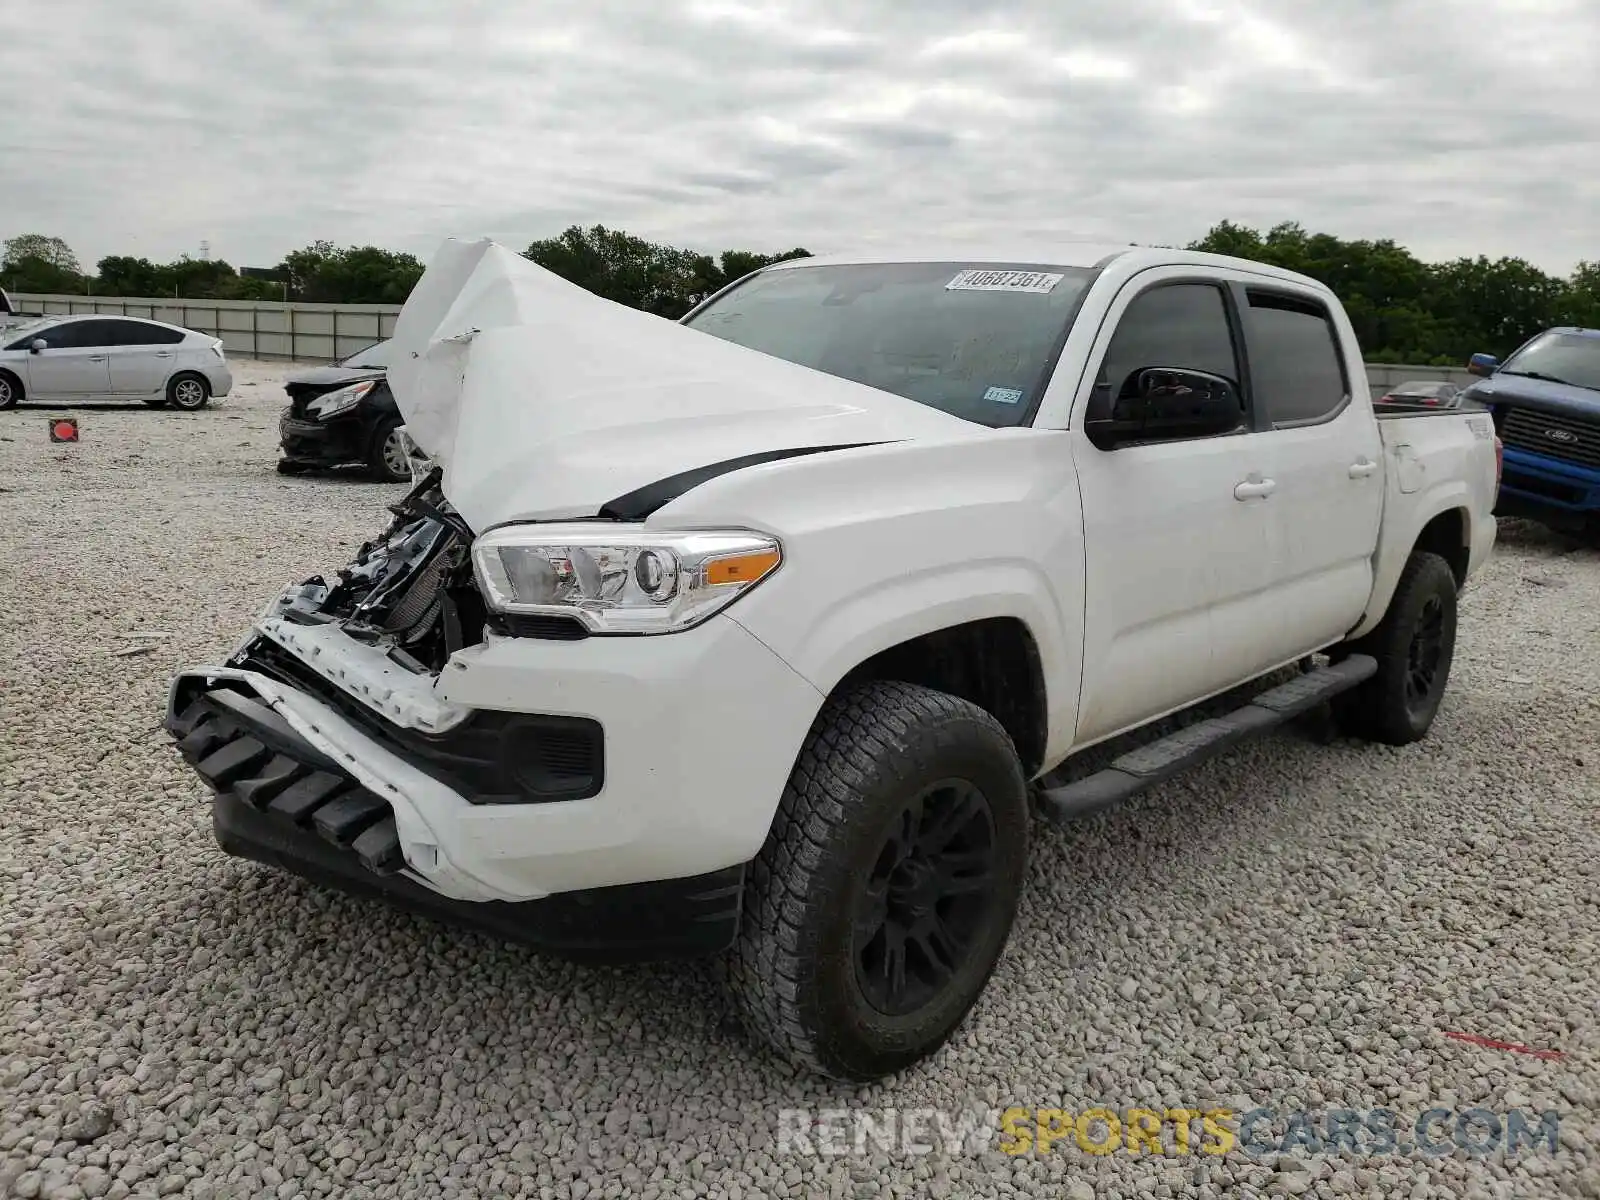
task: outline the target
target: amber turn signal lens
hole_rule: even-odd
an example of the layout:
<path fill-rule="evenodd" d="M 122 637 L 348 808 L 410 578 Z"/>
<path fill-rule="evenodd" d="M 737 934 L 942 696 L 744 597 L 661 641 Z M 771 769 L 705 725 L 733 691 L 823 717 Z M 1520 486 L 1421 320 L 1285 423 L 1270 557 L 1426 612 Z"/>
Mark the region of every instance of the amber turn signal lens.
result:
<path fill-rule="evenodd" d="M 781 555 L 775 550 L 764 550 L 751 553 L 714 559 L 705 565 L 705 577 L 707 585 L 736 584 L 748 584 L 761 578 L 779 565 Z"/>

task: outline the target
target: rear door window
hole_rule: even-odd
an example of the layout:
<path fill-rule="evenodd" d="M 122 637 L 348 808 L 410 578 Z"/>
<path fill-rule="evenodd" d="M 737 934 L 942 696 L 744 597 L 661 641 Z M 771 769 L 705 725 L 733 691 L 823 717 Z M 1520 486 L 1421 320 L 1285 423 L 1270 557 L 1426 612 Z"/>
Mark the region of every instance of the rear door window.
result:
<path fill-rule="evenodd" d="M 120 320 L 112 323 L 115 327 L 116 344 L 124 346 L 146 346 L 175 344 L 182 340 L 183 334 L 176 330 L 168 329 L 158 325 L 132 320 Z"/>
<path fill-rule="evenodd" d="M 1309 424 L 1333 417 L 1352 395 L 1337 334 L 1325 305 L 1309 298 L 1247 288 L 1246 336 L 1252 387 L 1256 408 L 1273 427 Z"/>

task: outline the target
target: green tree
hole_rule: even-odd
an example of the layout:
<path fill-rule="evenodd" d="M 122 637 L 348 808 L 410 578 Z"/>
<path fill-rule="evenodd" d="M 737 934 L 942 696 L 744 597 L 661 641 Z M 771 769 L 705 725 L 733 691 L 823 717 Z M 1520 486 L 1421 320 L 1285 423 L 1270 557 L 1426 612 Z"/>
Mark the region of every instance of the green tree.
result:
<path fill-rule="evenodd" d="M 1444 324 L 1440 342 L 1453 357 L 1463 361 L 1472 353 L 1482 350 L 1503 358 L 1533 334 L 1555 325 L 1572 323 L 1570 312 L 1571 292 L 1566 281 L 1549 276 L 1521 259 L 1505 258 L 1493 261 L 1481 256 L 1474 259 L 1462 258 L 1435 268 L 1434 308 Z"/>
<path fill-rule="evenodd" d="M 290 299 L 333 303 L 402 304 L 423 273 L 423 265 L 414 255 L 384 250 L 375 246 L 337 247 L 325 239 L 285 256 L 283 265 L 290 281 Z"/>
<path fill-rule="evenodd" d="M 81 268 L 75 255 L 68 244 L 61 238 L 34 233 L 19 235 L 4 242 L 3 263 L 8 267 L 28 259 L 38 260 L 60 270 L 74 274 L 81 274 Z"/>
<path fill-rule="evenodd" d="M 1600 261 L 1586 261 L 1579 263 L 1568 282 L 1568 312 L 1573 323 L 1589 328 L 1600 328 Z"/>
<path fill-rule="evenodd" d="M 76 256 L 63 239 L 35 233 L 19 235 L 6 240 L 0 256 L 0 279 L 9 290 L 21 293 L 76 293 L 84 290 L 84 279 Z"/>
<path fill-rule="evenodd" d="M 764 254 L 747 250 L 726 250 L 717 258 L 707 255 L 695 256 L 695 280 L 692 302 L 696 303 L 752 273 L 776 262 L 811 257 L 810 252 L 802 248 L 797 248 L 778 254 Z"/>
<path fill-rule="evenodd" d="M 171 293 L 163 287 L 164 282 L 162 268 L 145 258 L 128 256 L 106 256 L 98 262 L 94 291 L 98 294 L 116 296 L 155 296 Z"/>
<path fill-rule="evenodd" d="M 525 258 L 600 296 L 637 309 L 675 319 L 688 310 L 698 289 L 706 285 L 699 275 L 696 256 L 688 251 L 653 242 L 597 224 L 586 230 L 575 224 L 556 237 L 532 242 L 523 253 Z"/>
<path fill-rule="evenodd" d="M 587 229 L 574 225 L 555 237 L 533 242 L 523 254 L 533 262 L 596 294 L 619 303 L 676 320 L 705 297 L 754 270 L 776 261 L 808 256 L 810 252 L 799 248 L 772 256 L 745 250 L 729 250 L 716 257 L 649 241 L 599 224 Z"/>
<path fill-rule="evenodd" d="M 1261 236 L 1253 230 L 1238 225 L 1224 219 L 1211 229 L 1205 236 L 1189 245 L 1188 249 L 1243 258 L 1255 261 L 1267 261 Z"/>
<path fill-rule="evenodd" d="M 258 286 L 258 281 L 242 279 L 231 265 L 222 260 L 200 260 L 185 256 L 166 264 L 151 263 L 148 259 L 125 256 L 109 256 L 100 260 L 92 289 L 95 294 L 112 296 L 173 297 L 204 299 L 274 299 L 274 288 Z"/>

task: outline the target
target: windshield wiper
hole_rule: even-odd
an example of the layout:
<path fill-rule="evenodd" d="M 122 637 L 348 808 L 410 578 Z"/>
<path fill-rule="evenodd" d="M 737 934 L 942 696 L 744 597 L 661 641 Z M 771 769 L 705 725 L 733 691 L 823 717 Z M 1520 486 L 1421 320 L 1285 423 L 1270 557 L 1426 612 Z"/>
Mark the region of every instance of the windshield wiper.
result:
<path fill-rule="evenodd" d="M 1518 376 L 1568 386 L 1581 387 L 1590 390 L 1598 390 L 1589 385 L 1580 384 L 1540 371 L 1525 371 L 1503 370 L 1498 374 Z"/>

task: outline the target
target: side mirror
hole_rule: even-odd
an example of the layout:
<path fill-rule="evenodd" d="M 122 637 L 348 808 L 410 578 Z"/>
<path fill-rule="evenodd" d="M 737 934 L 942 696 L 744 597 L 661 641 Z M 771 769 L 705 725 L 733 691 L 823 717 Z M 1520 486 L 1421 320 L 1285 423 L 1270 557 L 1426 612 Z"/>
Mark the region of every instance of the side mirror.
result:
<path fill-rule="evenodd" d="M 1499 369 L 1500 361 L 1493 356 L 1485 353 L 1476 353 L 1471 356 L 1467 365 L 1468 372 L 1475 376 L 1487 377 L 1492 375 Z"/>
<path fill-rule="evenodd" d="M 1085 435 L 1100 449 L 1110 450 L 1125 443 L 1210 437 L 1230 433 L 1242 426 L 1244 415 L 1239 387 L 1232 381 L 1216 375 L 1181 368 L 1139 368 L 1128 376 L 1113 401 L 1108 385 L 1096 386 L 1085 419 Z"/>
<path fill-rule="evenodd" d="M 46 340 L 42 338 L 35 338 L 29 345 L 30 353 L 37 354 L 48 348 L 48 344 Z"/>

